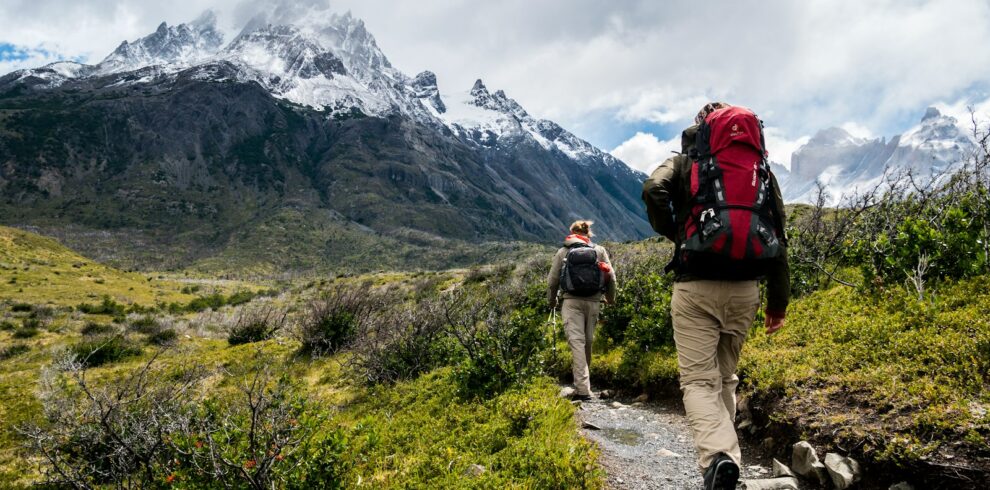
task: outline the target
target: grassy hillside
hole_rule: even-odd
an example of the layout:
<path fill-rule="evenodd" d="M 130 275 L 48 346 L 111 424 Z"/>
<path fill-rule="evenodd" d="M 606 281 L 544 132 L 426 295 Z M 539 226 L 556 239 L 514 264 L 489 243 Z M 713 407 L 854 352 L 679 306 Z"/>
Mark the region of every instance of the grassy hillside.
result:
<path fill-rule="evenodd" d="M 52 239 L 13 228 L 0 226 L 0 299 L 30 303 L 50 303 L 58 305 L 73 305 L 108 296 L 119 302 L 131 304 L 153 305 L 157 302 L 187 302 L 195 296 L 181 291 L 188 285 L 151 273 L 144 274 L 124 272 L 83 257 Z"/>

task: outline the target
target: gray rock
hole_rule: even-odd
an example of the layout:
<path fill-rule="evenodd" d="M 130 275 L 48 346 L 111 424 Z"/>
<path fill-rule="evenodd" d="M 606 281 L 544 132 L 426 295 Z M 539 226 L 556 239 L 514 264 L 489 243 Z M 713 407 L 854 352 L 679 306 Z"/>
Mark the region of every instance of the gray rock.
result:
<path fill-rule="evenodd" d="M 592 430 L 600 430 L 602 429 L 598 426 L 592 423 L 588 422 L 583 422 L 582 424 L 582 428 Z"/>
<path fill-rule="evenodd" d="M 860 480 L 862 475 L 861 468 L 858 462 L 851 458 L 840 455 L 836 453 L 827 453 L 825 458 L 824 465 L 828 472 L 835 487 L 840 490 L 848 488 Z"/>
<path fill-rule="evenodd" d="M 478 464 L 472 464 L 465 470 L 465 474 L 471 476 L 477 477 L 485 473 L 487 469 L 483 466 Z"/>
<path fill-rule="evenodd" d="M 599 398 L 604 399 L 612 398 L 614 395 L 613 391 L 609 390 L 605 389 L 607 390 L 601 390 L 598 395 Z"/>
<path fill-rule="evenodd" d="M 745 490 L 800 490 L 799 484 L 797 479 L 793 477 L 782 477 L 784 478 L 761 479 L 743 480 L 741 483 L 741 488 Z"/>
<path fill-rule="evenodd" d="M 644 403 L 648 401 L 649 399 L 649 395 L 645 393 L 643 393 L 636 397 L 633 401 L 633 402 Z"/>
<path fill-rule="evenodd" d="M 792 470 L 786 465 L 776 459 L 773 459 L 772 464 L 772 474 L 775 478 L 780 477 L 792 477 L 796 476 Z"/>
<path fill-rule="evenodd" d="M 612 409 L 619 409 L 626 408 L 626 405 L 623 404 L 617 401 L 613 401 L 610 405 Z"/>
<path fill-rule="evenodd" d="M 576 392 L 576 390 L 574 387 L 564 386 L 566 387 L 562 387 L 559 393 L 559 396 L 563 398 L 569 398 L 573 396 Z"/>
<path fill-rule="evenodd" d="M 661 448 L 658 452 L 657 454 L 662 457 L 666 458 L 671 457 L 681 457 L 681 455 L 675 452 L 669 450 L 665 448 Z"/>
<path fill-rule="evenodd" d="M 889 490 L 914 490 L 914 486 L 909 483 L 905 481 L 904 482 L 900 482 L 893 485 L 889 487 Z"/>
<path fill-rule="evenodd" d="M 824 465 L 820 462 L 814 449 L 807 441 L 801 441 L 793 445 L 792 460 L 791 469 L 801 476 L 812 480 L 824 485 L 828 483 L 830 479 L 828 472 Z"/>
<path fill-rule="evenodd" d="M 738 430 L 743 430 L 748 428 L 752 426 L 752 421 L 749 419 L 745 419 L 740 422 L 737 426 Z"/>

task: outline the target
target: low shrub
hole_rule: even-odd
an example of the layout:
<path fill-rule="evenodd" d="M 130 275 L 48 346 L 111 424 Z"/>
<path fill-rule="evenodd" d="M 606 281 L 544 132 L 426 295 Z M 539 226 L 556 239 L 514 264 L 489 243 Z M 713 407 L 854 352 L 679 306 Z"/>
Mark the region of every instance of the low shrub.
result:
<path fill-rule="evenodd" d="M 17 344 L 13 344 L 0 349 L 0 360 L 4 360 L 9 359 L 16 356 L 29 351 L 30 347 L 28 345 L 19 343 Z"/>
<path fill-rule="evenodd" d="M 138 333 L 152 335 L 162 330 L 162 327 L 156 318 L 149 315 L 145 315 L 130 321 L 128 325 L 129 329 Z"/>
<path fill-rule="evenodd" d="M 0 331 L 11 331 L 16 329 L 16 325 L 13 322 L 5 320 L 4 321 L 0 321 Z"/>
<path fill-rule="evenodd" d="M 31 312 L 33 309 L 33 305 L 26 303 L 16 303 L 10 306 L 10 312 Z"/>
<path fill-rule="evenodd" d="M 390 291 L 372 288 L 370 282 L 358 285 L 336 284 L 309 303 L 306 312 L 294 334 L 300 342 L 302 352 L 314 355 L 321 355 L 336 351 L 353 338 L 356 332 L 368 330 L 368 325 L 375 320 L 375 316 L 397 302 L 394 294 Z"/>
<path fill-rule="evenodd" d="M 42 325 L 38 319 L 32 318 L 24 318 L 22 322 L 21 326 L 13 331 L 12 337 L 16 339 L 22 339 L 31 338 L 37 336 Z"/>
<path fill-rule="evenodd" d="M 81 335 L 88 336 L 104 335 L 113 333 L 117 330 L 114 326 L 95 322 L 87 322 L 80 331 Z"/>
<path fill-rule="evenodd" d="M 146 340 L 149 344 L 159 346 L 167 346 L 175 344 L 178 340 L 178 333 L 173 329 L 162 329 L 149 335 Z"/>
<path fill-rule="evenodd" d="M 142 354 L 142 348 L 122 335 L 113 335 L 87 338 L 71 346 L 70 350 L 76 357 L 81 365 L 85 367 L 95 367 L 132 357 Z"/>
<path fill-rule="evenodd" d="M 235 345 L 262 341 L 273 337 L 285 324 L 287 313 L 272 306 L 265 307 L 241 312 L 234 325 L 228 332 L 228 344 Z"/>
<path fill-rule="evenodd" d="M 126 312 L 126 308 L 123 304 L 118 303 L 109 296 L 104 296 L 100 304 L 95 305 L 86 303 L 81 303 L 75 307 L 79 311 L 86 314 L 90 314 L 107 315 L 115 317 L 123 317 Z"/>

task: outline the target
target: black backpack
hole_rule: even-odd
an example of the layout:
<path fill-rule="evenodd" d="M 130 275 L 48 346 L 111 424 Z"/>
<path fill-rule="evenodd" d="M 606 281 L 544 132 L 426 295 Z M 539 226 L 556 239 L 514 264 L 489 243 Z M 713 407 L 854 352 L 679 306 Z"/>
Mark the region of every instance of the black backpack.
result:
<path fill-rule="evenodd" d="M 570 247 L 565 256 L 560 275 L 560 285 L 563 292 L 576 296 L 590 296 L 606 291 L 606 280 L 605 273 L 600 269 L 598 264 L 599 260 L 596 248 L 590 245 L 578 244 Z"/>

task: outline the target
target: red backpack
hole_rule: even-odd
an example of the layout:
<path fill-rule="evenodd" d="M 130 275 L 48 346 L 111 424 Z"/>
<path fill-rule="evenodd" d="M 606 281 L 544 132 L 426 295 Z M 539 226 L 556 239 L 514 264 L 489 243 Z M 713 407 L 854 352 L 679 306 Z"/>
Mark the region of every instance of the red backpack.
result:
<path fill-rule="evenodd" d="M 775 210 L 775 191 L 766 152 L 761 122 L 753 112 L 743 107 L 728 107 L 711 112 L 700 125 L 696 139 L 695 149 L 689 156 L 693 160 L 690 177 L 690 208 L 683 216 L 679 233 L 677 260 L 682 271 L 705 277 L 725 279 L 748 279 L 763 275 L 766 260 L 776 258 L 784 252 L 785 240 L 781 221 Z"/>

